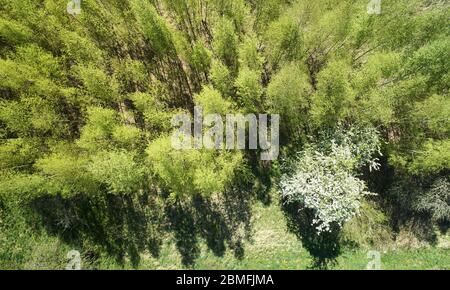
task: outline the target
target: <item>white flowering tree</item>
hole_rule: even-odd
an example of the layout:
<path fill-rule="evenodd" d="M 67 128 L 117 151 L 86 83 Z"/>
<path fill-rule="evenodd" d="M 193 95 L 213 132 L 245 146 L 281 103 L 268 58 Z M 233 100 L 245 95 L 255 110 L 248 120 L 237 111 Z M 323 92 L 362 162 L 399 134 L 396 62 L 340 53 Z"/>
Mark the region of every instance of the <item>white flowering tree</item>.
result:
<path fill-rule="evenodd" d="M 371 193 L 367 191 L 365 182 L 356 176 L 356 171 L 364 164 L 372 169 L 377 168 L 377 159 L 372 156 L 379 150 L 380 144 L 376 131 L 363 131 L 360 136 L 367 135 L 361 140 L 354 142 L 355 130 L 352 129 L 343 134 L 349 135 L 342 138 L 343 131 L 339 128 L 335 136 L 341 137 L 328 142 L 326 146 L 322 143 L 317 146 L 311 146 L 305 149 L 294 162 L 290 172 L 282 177 L 280 184 L 283 199 L 286 204 L 300 204 L 300 210 L 311 209 L 315 217 L 310 221 L 315 228 L 317 233 L 330 232 L 334 224 L 340 227 L 346 222 L 358 214 L 363 198 Z"/>

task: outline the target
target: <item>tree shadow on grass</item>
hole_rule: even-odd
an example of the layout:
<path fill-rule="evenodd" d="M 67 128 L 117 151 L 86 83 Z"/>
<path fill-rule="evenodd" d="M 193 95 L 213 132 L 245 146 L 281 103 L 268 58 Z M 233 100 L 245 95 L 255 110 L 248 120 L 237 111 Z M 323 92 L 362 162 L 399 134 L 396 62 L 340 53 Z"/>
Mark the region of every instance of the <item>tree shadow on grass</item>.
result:
<path fill-rule="evenodd" d="M 137 269 L 141 261 L 141 254 L 148 251 L 153 257 L 158 258 L 164 240 L 171 236 L 174 240 L 176 247 L 182 258 L 182 264 L 186 267 L 193 267 L 200 253 L 200 241 L 204 241 L 215 256 L 222 257 L 228 248 L 232 250 L 237 258 L 244 258 L 243 240 L 250 238 L 251 228 L 251 208 L 252 192 L 234 189 L 211 198 L 194 197 L 186 199 L 182 202 L 170 203 L 153 195 L 132 196 L 128 195 L 121 196 L 109 194 L 101 196 L 93 196 L 79 195 L 68 198 L 64 198 L 60 196 L 43 196 L 31 201 L 30 206 L 33 210 L 33 216 L 30 221 L 38 231 L 42 225 L 50 235 L 58 236 L 64 243 L 75 249 L 79 249 L 88 260 L 97 261 L 102 252 L 114 258 L 119 265 L 124 266 L 128 262 Z M 91 268 L 98 267 L 93 261 Z"/>
<path fill-rule="evenodd" d="M 341 251 L 339 240 L 339 231 L 338 227 L 331 228 L 331 232 L 324 232 L 318 235 L 315 226 L 312 225 L 312 221 L 314 217 L 312 210 L 304 209 L 298 210 L 301 208 L 299 204 L 286 204 L 282 203 L 282 209 L 287 221 L 288 230 L 297 236 L 298 239 L 302 242 L 302 246 L 311 254 L 313 261 L 309 268 L 314 269 L 328 269 L 336 264 L 336 258 L 340 255 Z"/>
<path fill-rule="evenodd" d="M 177 249 L 181 255 L 183 265 L 187 267 L 193 267 L 200 253 L 199 244 L 200 240 L 205 241 L 208 249 L 212 251 L 215 256 L 222 257 L 228 248 L 233 251 L 236 258 L 241 259 L 244 257 L 243 241 L 250 239 L 251 227 L 251 205 L 249 197 L 235 195 L 237 192 L 229 192 L 210 198 L 203 198 L 199 196 L 195 196 L 189 200 L 166 206 L 165 210 L 165 214 L 167 221 L 165 231 L 173 233 Z"/>
<path fill-rule="evenodd" d="M 59 196 L 44 196 L 33 200 L 30 205 L 39 218 L 42 224 L 49 234 L 57 236 L 65 243 L 76 249 L 82 249 L 83 255 L 91 261 L 96 261 L 99 257 L 99 248 L 114 258 L 119 265 L 124 265 L 127 257 L 133 267 L 138 267 L 140 260 L 140 253 L 147 249 L 153 256 L 158 256 L 162 242 L 160 233 L 161 219 L 158 215 L 158 206 L 144 197 L 136 200 L 129 196 L 106 195 L 102 197 L 89 197 L 80 195 L 69 198 L 63 198 Z M 95 269 L 95 262 L 91 266 Z"/>
<path fill-rule="evenodd" d="M 425 242 L 435 246 L 437 242 L 437 237 L 435 229 L 436 224 L 429 211 L 418 210 L 417 206 L 420 199 L 429 188 L 434 180 L 433 178 L 423 178 L 411 176 L 401 171 L 396 171 L 394 167 L 390 166 L 386 157 L 382 157 L 381 160 L 382 169 L 371 173 L 365 172 L 365 177 L 370 191 L 378 193 L 378 195 L 372 198 L 379 204 L 379 207 L 388 217 L 391 229 L 396 239 L 400 238 L 405 245 L 414 247 L 417 242 Z M 409 237 L 405 240 L 403 236 L 406 232 Z"/>

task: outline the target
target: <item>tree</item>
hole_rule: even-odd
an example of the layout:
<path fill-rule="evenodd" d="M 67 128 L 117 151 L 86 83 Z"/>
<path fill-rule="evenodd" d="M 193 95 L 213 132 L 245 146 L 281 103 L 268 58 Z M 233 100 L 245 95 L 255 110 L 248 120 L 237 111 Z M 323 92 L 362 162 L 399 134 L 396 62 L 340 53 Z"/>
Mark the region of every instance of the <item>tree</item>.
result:
<path fill-rule="evenodd" d="M 0 235 L 0 261 L 24 267 L 40 257 L 29 254 L 35 248 L 77 246 L 96 262 L 113 256 L 125 265 L 127 260 L 136 268 L 142 251 L 156 252 L 161 238 L 173 234 L 184 259 L 192 264 L 199 251 L 196 240 L 207 240 L 210 246 L 227 235 L 230 248 L 242 251 L 241 236 L 235 228 L 250 221 L 252 203 L 267 194 L 280 194 L 270 187 L 280 183 L 278 161 L 261 163 L 254 151 L 231 152 L 224 150 L 179 151 L 172 148 L 168 137 L 172 132 L 171 118 L 178 113 L 192 115 L 195 106 L 202 106 L 205 113 L 277 114 L 281 116 L 281 159 L 294 161 L 290 171 L 282 173 L 283 197 L 293 202 L 282 206 L 294 211 L 294 219 L 287 219 L 309 235 L 304 244 L 316 255 L 330 245 L 330 258 L 338 254 L 340 225 L 354 215 L 366 200 L 366 185 L 379 194 L 373 201 L 399 229 L 418 218 L 429 221 L 423 228 L 431 229 L 447 217 L 446 179 L 449 163 L 449 5 L 441 1 L 411 0 L 383 0 L 381 15 L 367 14 L 367 0 L 214 0 L 110 1 L 82 0 L 82 14 L 70 15 L 60 1 L 0 0 Z M 224 245 L 212 250 L 216 254 L 223 254 Z M 16 236 L 20 237 L 20 247 L 14 248 Z M 186 218 L 182 223 L 175 216 Z M 373 158 L 381 152 L 380 160 Z"/>

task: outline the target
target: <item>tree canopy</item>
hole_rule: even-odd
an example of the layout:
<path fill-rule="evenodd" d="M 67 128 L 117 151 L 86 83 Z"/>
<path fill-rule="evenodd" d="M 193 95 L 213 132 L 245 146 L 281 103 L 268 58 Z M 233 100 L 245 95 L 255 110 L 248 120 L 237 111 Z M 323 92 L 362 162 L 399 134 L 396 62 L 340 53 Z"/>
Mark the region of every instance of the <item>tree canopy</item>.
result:
<path fill-rule="evenodd" d="M 163 232 L 174 233 L 178 249 L 188 264 L 194 262 L 198 251 L 184 246 L 185 235 L 202 235 L 213 240 L 204 219 L 193 214 L 208 208 L 221 217 L 222 232 L 235 233 L 226 243 L 237 252 L 248 231 L 249 206 L 274 190 L 281 201 L 312 210 L 317 232 L 341 226 L 359 213 L 365 200 L 373 200 L 398 225 L 418 214 L 426 215 L 435 223 L 450 222 L 449 191 L 450 135 L 450 28 L 448 21 L 450 6 L 446 1 L 404 0 L 382 0 L 382 14 L 368 14 L 366 0 L 125 0 L 81 0 L 81 14 L 73 15 L 66 12 L 66 4 L 56 0 L 0 0 L 0 249 L 0 267 L 6 267 L 16 259 L 24 259 L 24 250 L 11 246 L 18 230 L 36 234 L 36 229 L 43 230 L 69 244 L 75 244 L 98 258 L 106 253 L 121 258 L 145 250 L 131 231 L 146 233 L 144 240 L 149 243 Z M 201 105 L 207 113 L 280 114 L 280 137 L 282 157 L 275 162 L 260 162 L 254 151 L 203 150 L 177 151 L 170 146 L 171 118 L 181 112 L 193 115 L 194 105 Z M 178 230 L 189 220 L 174 222 L 174 216 L 192 216 L 191 223 L 198 227 L 194 232 Z M 50 211 L 43 206 L 46 202 L 64 210 Z M 128 219 L 145 220 L 135 229 Z"/>

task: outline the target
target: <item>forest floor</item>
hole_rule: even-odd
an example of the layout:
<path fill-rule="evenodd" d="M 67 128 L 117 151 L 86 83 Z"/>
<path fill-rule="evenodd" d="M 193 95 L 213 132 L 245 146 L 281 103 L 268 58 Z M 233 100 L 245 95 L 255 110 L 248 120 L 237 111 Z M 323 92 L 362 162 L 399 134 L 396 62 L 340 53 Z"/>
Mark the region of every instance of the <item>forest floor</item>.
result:
<path fill-rule="evenodd" d="M 282 212 L 276 203 L 272 203 L 270 206 L 256 205 L 254 209 L 253 222 L 254 227 L 252 239 L 244 245 L 245 252 L 243 259 L 237 259 L 232 251 L 228 251 L 221 257 L 216 257 L 204 242 L 201 246 L 201 253 L 192 269 L 231 270 L 247 270 L 309 269 L 312 262 L 311 256 L 301 245 L 296 236 L 288 232 L 285 220 Z M 412 270 L 431 269 L 450 269 L 450 235 L 445 236 L 440 238 L 439 244 L 435 247 L 427 247 L 416 249 L 401 249 L 380 251 L 381 257 L 381 270 L 395 270 L 408 269 Z M 172 241 L 168 241 L 162 247 L 158 259 L 146 254 L 142 257 L 139 269 L 185 269 L 181 262 L 181 257 Z M 369 262 L 368 253 L 374 249 L 343 249 L 342 254 L 338 257 L 337 262 L 331 269 L 339 269 L 358 270 L 366 269 Z M 112 260 L 110 265 L 104 260 L 100 268 L 116 268 L 116 264 Z"/>

